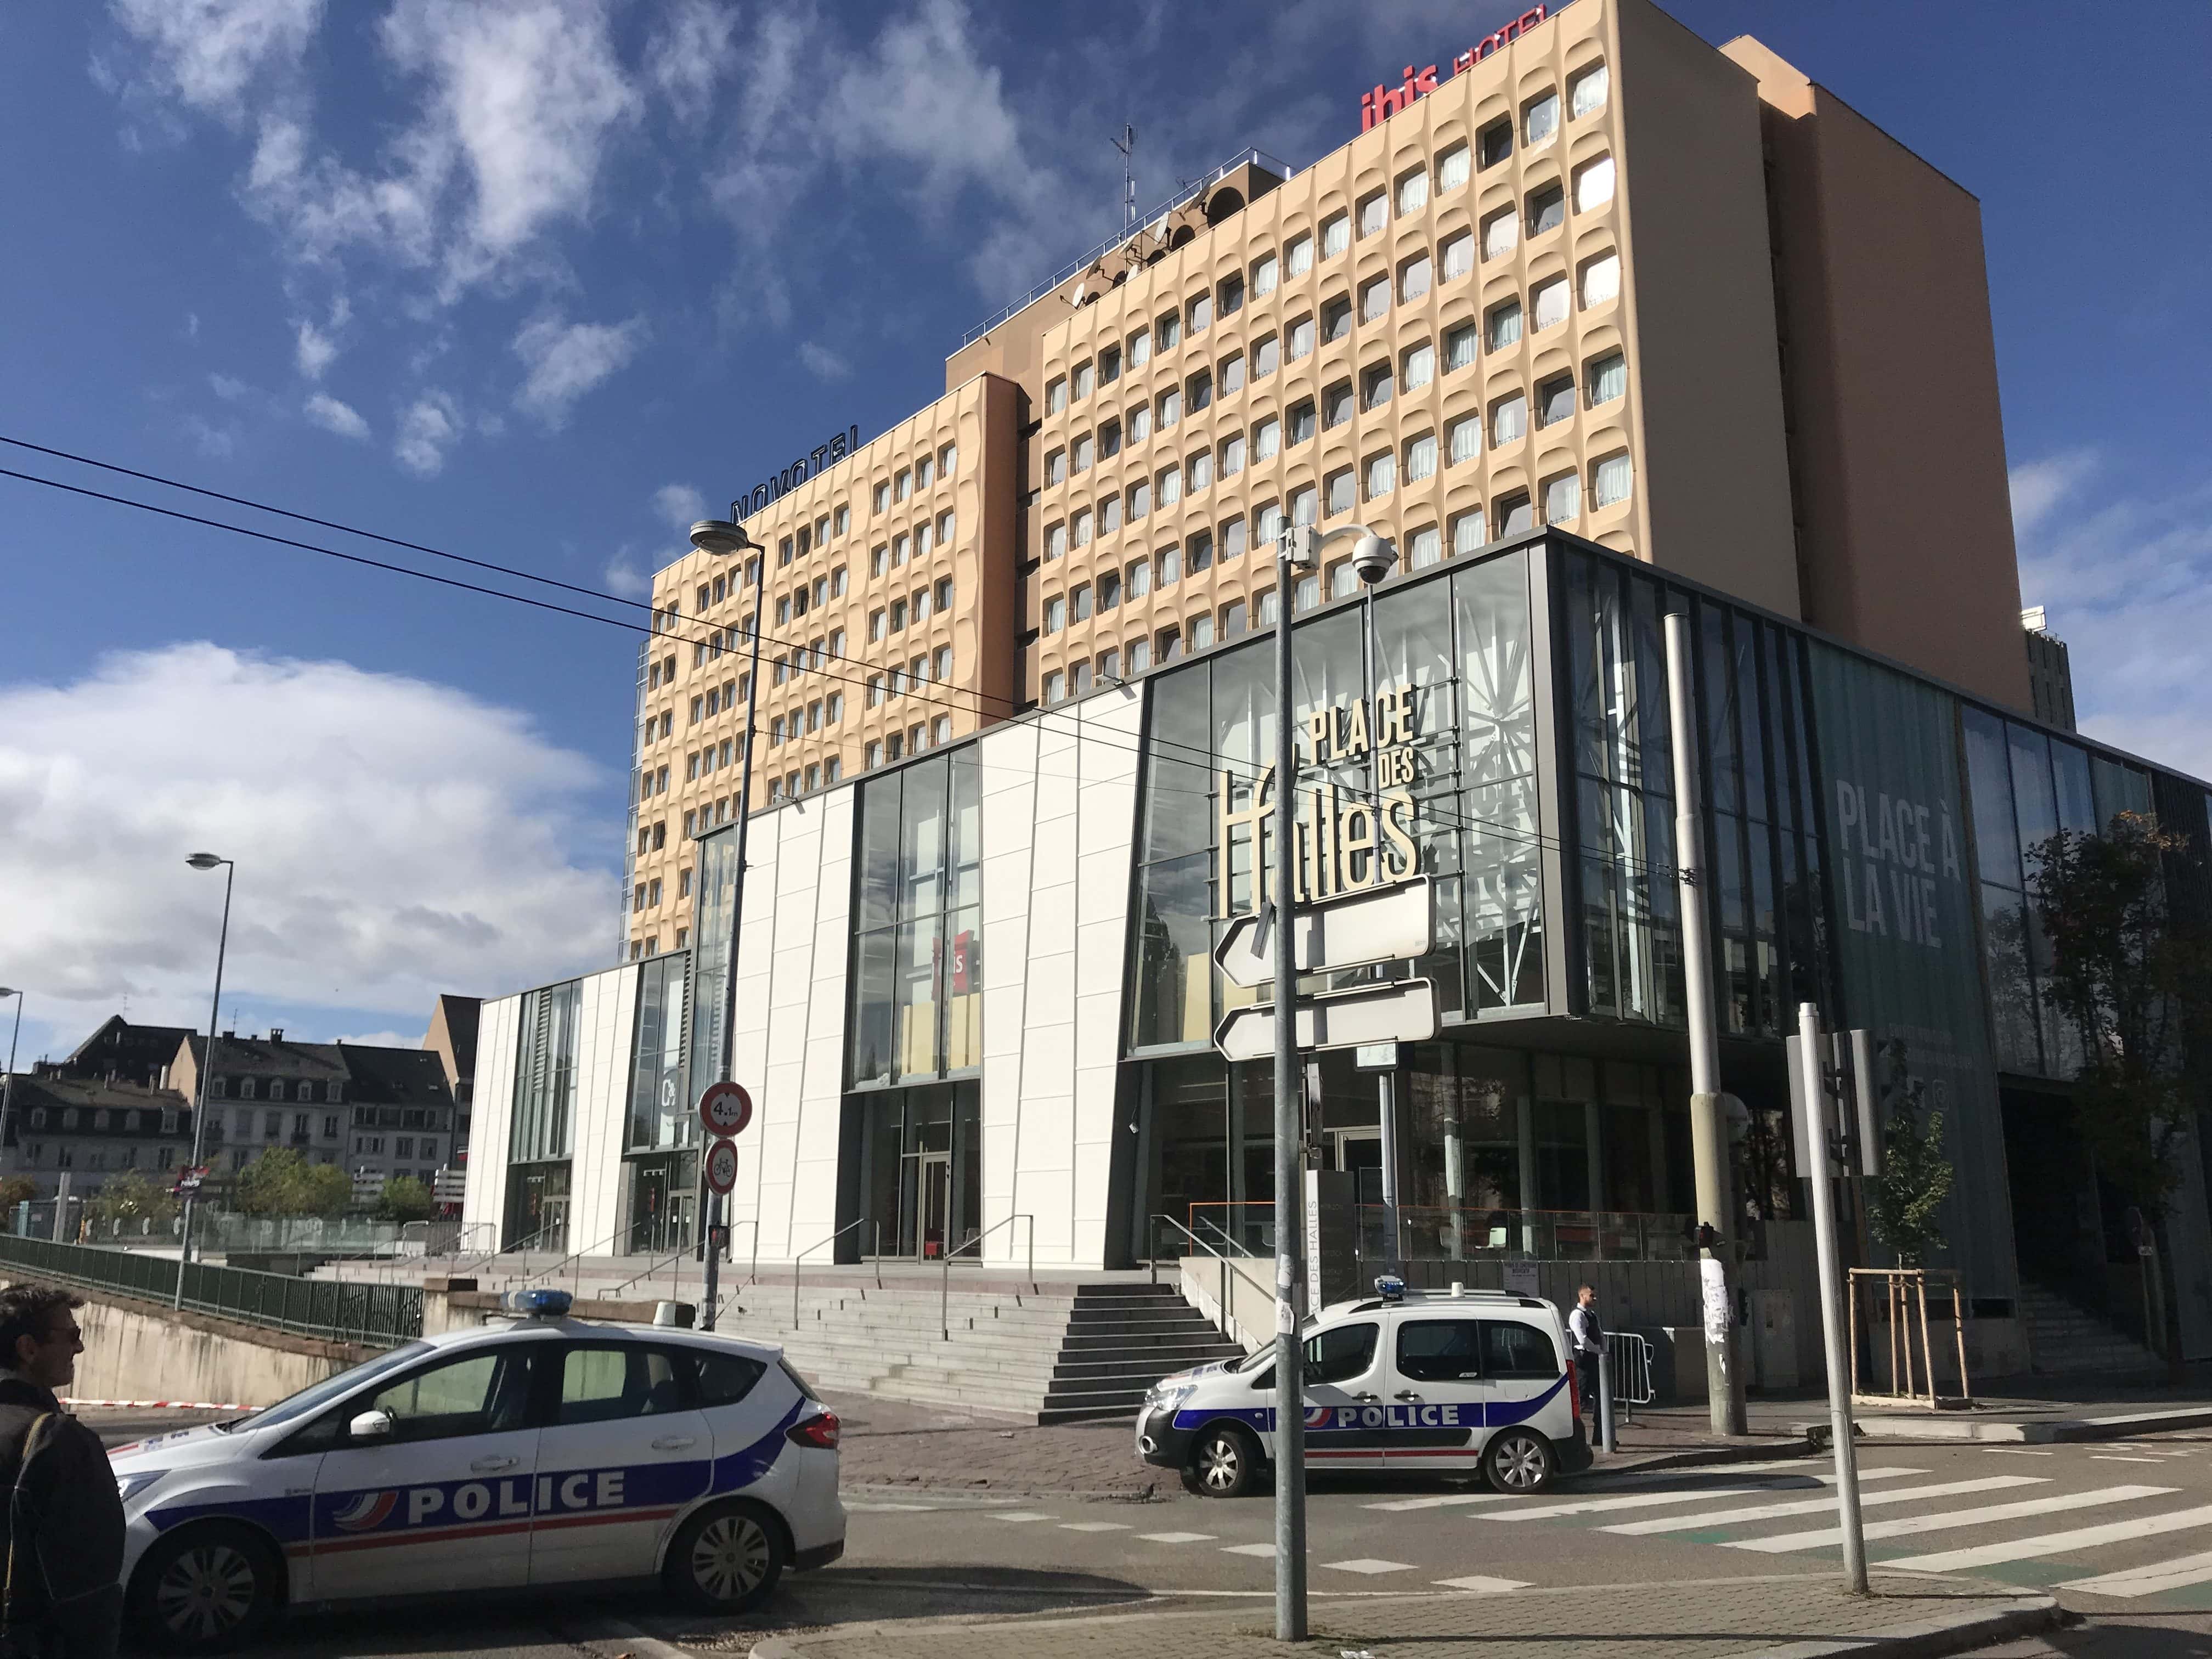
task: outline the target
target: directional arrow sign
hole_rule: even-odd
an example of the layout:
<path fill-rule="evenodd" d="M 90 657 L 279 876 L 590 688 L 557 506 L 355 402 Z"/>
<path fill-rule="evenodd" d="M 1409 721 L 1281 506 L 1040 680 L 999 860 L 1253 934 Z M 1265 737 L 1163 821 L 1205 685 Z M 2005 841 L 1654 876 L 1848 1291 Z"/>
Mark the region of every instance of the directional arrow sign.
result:
<path fill-rule="evenodd" d="M 1432 950 L 1431 879 L 1421 877 L 1393 886 L 1345 896 L 1297 910 L 1294 921 L 1294 957 L 1299 973 L 1315 973 L 1378 962 L 1419 957 Z M 1261 933 L 1261 917 L 1249 914 L 1233 921 L 1212 954 L 1231 981 L 1247 989 L 1275 978 L 1274 940 Z"/>
<path fill-rule="evenodd" d="M 1436 1037 L 1439 1024 L 1432 981 L 1417 979 L 1387 982 L 1304 999 L 1297 1006 L 1297 1041 L 1300 1050 L 1350 1048 L 1370 1042 L 1429 1042 Z M 1276 1045 L 1275 1004 L 1248 1006 L 1231 1012 L 1218 1027 L 1214 1039 L 1217 1048 L 1228 1060 L 1252 1060 L 1273 1056 Z"/>

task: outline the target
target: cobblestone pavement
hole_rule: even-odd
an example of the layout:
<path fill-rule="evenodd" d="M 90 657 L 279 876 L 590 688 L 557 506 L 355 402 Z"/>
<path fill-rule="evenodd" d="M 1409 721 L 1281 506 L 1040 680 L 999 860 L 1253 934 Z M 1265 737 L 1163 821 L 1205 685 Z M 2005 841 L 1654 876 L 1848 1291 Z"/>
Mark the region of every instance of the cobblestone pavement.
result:
<path fill-rule="evenodd" d="M 1011 1419 L 859 1395 L 830 1394 L 824 1397 L 842 1420 L 841 1478 L 844 1488 L 912 1487 L 975 1492 L 1079 1493 L 1139 1499 L 1181 1493 L 1175 1474 L 1143 1464 L 1136 1456 L 1130 1422 L 1040 1425 Z"/>

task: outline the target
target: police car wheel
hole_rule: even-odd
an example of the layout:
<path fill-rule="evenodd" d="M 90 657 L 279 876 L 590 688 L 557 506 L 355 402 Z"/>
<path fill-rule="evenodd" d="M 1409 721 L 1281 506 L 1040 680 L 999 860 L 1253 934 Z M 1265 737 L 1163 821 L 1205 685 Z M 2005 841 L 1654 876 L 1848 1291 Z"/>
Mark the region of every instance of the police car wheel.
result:
<path fill-rule="evenodd" d="M 1230 1498 L 1244 1495 L 1253 1488 L 1259 1478 L 1259 1448 L 1250 1435 L 1234 1425 L 1218 1424 L 1203 1430 L 1194 1443 L 1191 1464 L 1185 1475 L 1186 1488 L 1200 1496 Z"/>
<path fill-rule="evenodd" d="M 276 1613 L 281 1598 L 281 1564 L 263 1538 L 245 1528 L 215 1524 L 189 1528 L 161 1540 L 150 1549 L 133 1580 L 132 1598 L 137 1625 L 153 1645 L 163 1651 L 197 1654 L 223 1652 L 252 1638 Z"/>
<path fill-rule="evenodd" d="M 787 1553 L 781 1528 L 766 1510 L 754 1504 L 733 1504 L 695 1515 L 678 1532 L 667 1557 L 666 1577 L 672 1593 L 691 1607 L 703 1611 L 740 1612 L 758 1604 L 774 1589 L 784 1569 Z"/>
<path fill-rule="evenodd" d="M 1493 1437 L 1485 1449 L 1480 1462 L 1488 1482 L 1496 1491 L 1511 1495 L 1525 1495 L 1540 1492 L 1550 1485 L 1556 1471 L 1556 1460 L 1550 1444 L 1540 1436 L 1524 1429 L 1510 1429 Z"/>

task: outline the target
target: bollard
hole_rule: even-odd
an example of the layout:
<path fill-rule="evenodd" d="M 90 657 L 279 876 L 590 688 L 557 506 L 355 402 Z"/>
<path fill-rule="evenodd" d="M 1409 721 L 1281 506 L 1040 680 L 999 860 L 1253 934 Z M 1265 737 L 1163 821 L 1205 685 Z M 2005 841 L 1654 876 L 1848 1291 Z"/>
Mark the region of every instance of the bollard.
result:
<path fill-rule="evenodd" d="M 1601 1349 L 1597 1356 L 1599 1420 L 1601 1448 L 1608 1455 L 1619 1451 L 1615 1419 L 1609 1350 Z"/>

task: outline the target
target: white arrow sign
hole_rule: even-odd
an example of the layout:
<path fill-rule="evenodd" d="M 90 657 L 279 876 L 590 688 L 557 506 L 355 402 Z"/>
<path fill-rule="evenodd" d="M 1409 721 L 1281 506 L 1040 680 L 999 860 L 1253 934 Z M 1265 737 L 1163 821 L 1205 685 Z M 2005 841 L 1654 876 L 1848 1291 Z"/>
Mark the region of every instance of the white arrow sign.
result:
<path fill-rule="evenodd" d="M 1297 1042 L 1300 1050 L 1349 1048 L 1368 1043 L 1431 1041 L 1440 1027 L 1432 981 L 1425 978 L 1388 982 L 1305 999 L 1297 1006 Z M 1275 1004 L 1262 1004 L 1232 1010 L 1220 1023 L 1214 1038 L 1217 1048 L 1229 1061 L 1252 1060 L 1273 1056 L 1276 1045 Z"/>
<path fill-rule="evenodd" d="M 1297 910 L 1294 919 L 1294 957 L 1299 973 L 1316 973 L 1379 962 L 1415 958 L 1428 953 L 1433 946 L 1432 884 L 1428 877 L 1420 877 L 1390 887 L 1359 892 Z M 1261 915 L 1247 915 L 1233 921 L 1212 954 L 1230 981 L 1249 989 L 1276 977 L 1273 933 L 1262 936 Z"/>

